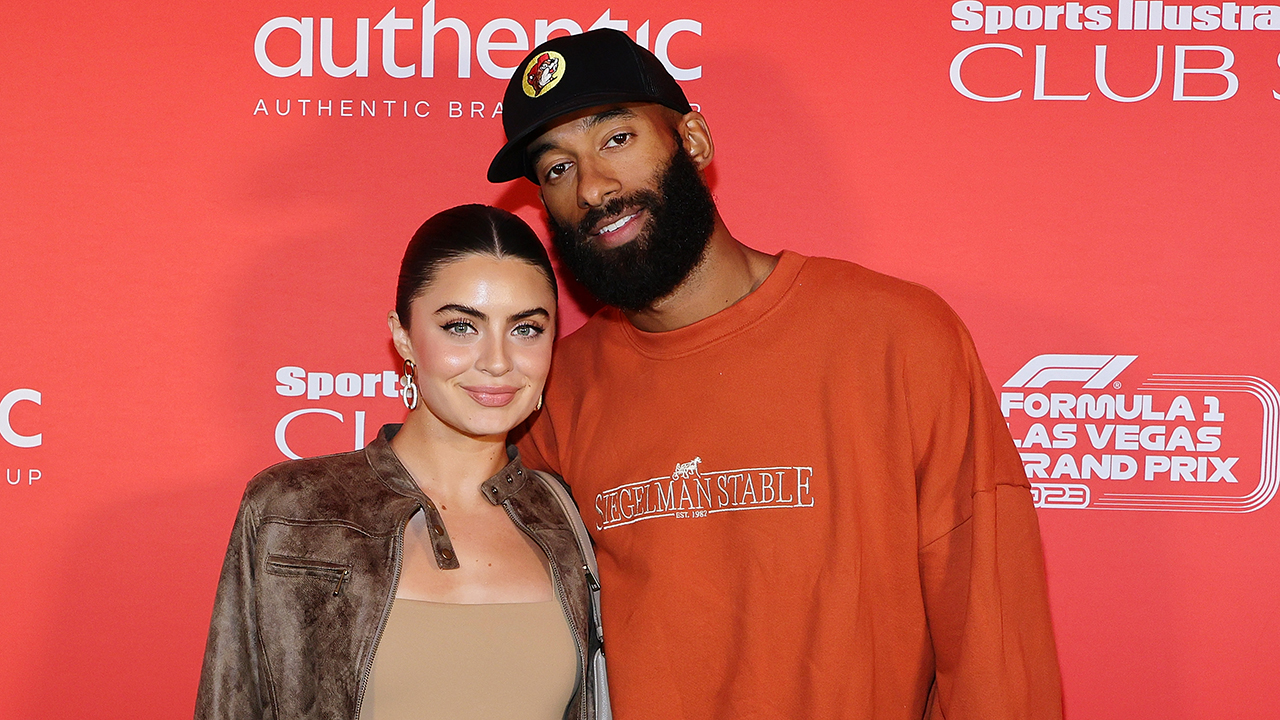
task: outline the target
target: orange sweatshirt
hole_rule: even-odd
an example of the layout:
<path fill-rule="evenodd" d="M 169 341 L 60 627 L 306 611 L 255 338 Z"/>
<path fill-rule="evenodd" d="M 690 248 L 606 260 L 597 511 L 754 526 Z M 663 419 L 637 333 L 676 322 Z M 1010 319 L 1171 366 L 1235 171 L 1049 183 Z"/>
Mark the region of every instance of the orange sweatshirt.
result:
<path fill-rule="evenodd" d="M 755 292 L 724 311 L 691 326 L 665 333 L 641 333 L 615 309 L 604 309 L 558 347 L 544 407 L 520 443 L 525 462 L 564 475 L 598 546 L 612 698 L 618 720 L 832 718 L 990 720 L 1061 717 L 1060 680 L 1049 614 L 1038 524 L 1019 457 L 966 330 L 948 306 L 931 291 L 848 263 L 784 252 L 772 274 Z"/>

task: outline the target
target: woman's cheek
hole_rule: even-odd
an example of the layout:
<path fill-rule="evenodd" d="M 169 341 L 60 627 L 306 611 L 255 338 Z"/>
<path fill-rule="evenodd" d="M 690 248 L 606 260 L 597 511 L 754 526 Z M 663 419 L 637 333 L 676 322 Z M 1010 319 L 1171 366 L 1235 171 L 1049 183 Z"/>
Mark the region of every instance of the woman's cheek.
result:
<path fill-rule="evenodd" d="M 518 350 L 522 372 L 530 378 L 539 381 L 544 380 L 549 371 L 552 355 L 551 342 L 540 342 L 534 345 L 523 347 Z"/>
<path fill-rule="evenodd" d="M 430 355 L 429 360 L 434 372 L 443 378 L 451 378 L 467 370 L 473 363 L 471 357 L 474 353 L 468 349 L 441 343 L 427 347 L 427 351 Z"/>

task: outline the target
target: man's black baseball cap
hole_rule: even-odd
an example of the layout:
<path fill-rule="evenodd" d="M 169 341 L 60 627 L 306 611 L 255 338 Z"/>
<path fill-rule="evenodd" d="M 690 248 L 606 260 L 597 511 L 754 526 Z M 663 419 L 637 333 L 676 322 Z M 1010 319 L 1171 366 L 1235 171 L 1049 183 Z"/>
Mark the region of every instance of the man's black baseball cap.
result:
<path fill-rule="evenodd" d="M 525 154 L 529 142 L 557 117 L 589 107 L 624 102 L 651 102 L 669 107 L 683 114 L 690 112 L 691 108 L 681 88 L 655 55 L 634 42 L 624 33 L 611 29 L 599 29 L 580 34 L 553 38 L 536 47 L 519 65 L 509 83 L 503 99 L 503 125 L 508 142 L 497 153 L 488 170 L 487 179 L 497 184 L 524 176 L 537 183 Z"/>

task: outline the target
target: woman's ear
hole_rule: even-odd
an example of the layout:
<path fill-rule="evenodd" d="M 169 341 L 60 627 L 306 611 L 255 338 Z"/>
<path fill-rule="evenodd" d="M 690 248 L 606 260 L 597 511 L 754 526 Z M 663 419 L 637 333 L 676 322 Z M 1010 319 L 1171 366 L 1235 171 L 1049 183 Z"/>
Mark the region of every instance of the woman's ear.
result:
<path fill-rule="evenodd" d="M 683 143 L 684 148 L 691 158 L 698 169 L 705 169 L 713 159 L 715 150 L 711 135 L 705 119 L 700 112 L 692 111 L 680 117 L 677 126 L 677 131 Z"/>
<path fill-rule="evenodd" d="M 393 310 L 388 313 L 388 326 L 391 333 L 393 344 L 400 356 L 404 359 L 413 360 L 414 356 L 411 342 L 409 338 L 408 332 L 401 323 L 397 312 Z"/>

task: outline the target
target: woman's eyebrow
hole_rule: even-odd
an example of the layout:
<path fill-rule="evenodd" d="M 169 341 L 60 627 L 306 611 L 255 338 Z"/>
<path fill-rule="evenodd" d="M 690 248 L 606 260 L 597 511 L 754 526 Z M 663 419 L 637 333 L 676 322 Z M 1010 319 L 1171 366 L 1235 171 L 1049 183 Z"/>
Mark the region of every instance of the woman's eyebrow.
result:
<path fill-rule="evenodd" d="M 473 317 L 481 321 L 488 321 L 488 316 L 481 311 L 471 307 L 459 304 L 454 304 L 450 303 L 443 306 L 436 311 L 436 315 L 452 312 L 459 312 Z"/>
<path fill-rule="evenodd" d="M 550 313 L 545 309 L 541 307 L 536 307 L 510 316 L 509 321 L 513 322 L 540 315 L 546 318 L 550 319 Z"/>

